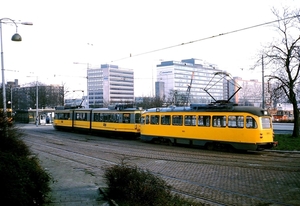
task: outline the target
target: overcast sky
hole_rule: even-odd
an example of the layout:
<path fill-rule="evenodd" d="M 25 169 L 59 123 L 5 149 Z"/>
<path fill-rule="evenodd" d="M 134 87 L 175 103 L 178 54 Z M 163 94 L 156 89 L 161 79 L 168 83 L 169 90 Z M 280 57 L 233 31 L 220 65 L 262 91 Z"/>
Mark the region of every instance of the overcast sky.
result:
<path fill-rule="evenodd" d="M 33 22 L 33 26 L 18 25 L 18 32 L 22 37 L 22 42 L 10 42 L 11 37 L 15 32 L 15 25 L 2 24 L 5 77 L 6 81 L 12 81 L 18 78 L 21 85 L 38 80 L 44 83 L 64 84 L 67 90 L 86 90 L 86 64 L 98 65 L 107 63 L 116 65 L 120 67 L 134 69 L 135 75 L 135 95 L 147 96 L 152 94 L 152 78 L 155 73 L 155 65 L 159 64 L 160 60 L 180 60 L 190 58 L 197 58 L 218 65 L 219 69 L 227 71 L 234 76 L 239 76 L 245 79 L 256 79 L 261 80 L 261 68 L 250 69 L 259 59 L 259 55 L 264 46 L 277 37 L 277 33 L 273 25 L 267 25 L 232 33 L 230 32 L 272 21 L 276 19 L 271 11 L 272 7 L 279 9 L 288 6 L 292 9 L 297 8 L 296 0 L 212 0 L 208 1 L 194 0 L 127 0 L 87 0 L 83 1 L 75 0 L 2 0 L 0 8 L 0 18 L 10 18 L 14 20 L 28 21 Z M 202 40 L 168 49 L 162 49 L 191 41 Z M 161 50 L 147 54 L 139 55 L 155 50 Z M 73 64 L 77 61 L 81 64 Z M 229 33 L 225 35 L 218 34 Z"/>

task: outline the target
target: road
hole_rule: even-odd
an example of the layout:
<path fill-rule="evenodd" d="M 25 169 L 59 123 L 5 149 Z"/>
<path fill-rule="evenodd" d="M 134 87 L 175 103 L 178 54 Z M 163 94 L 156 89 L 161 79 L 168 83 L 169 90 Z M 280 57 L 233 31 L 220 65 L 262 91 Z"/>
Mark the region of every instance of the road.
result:
<path fill-rule="evenodd" d="M 293 129 L 294 125 L 294 123 L 273 123 L 273 127 L 275 135 L 276 134 L 292 134 Z"/>
<path fill-rule="evenodd" d="M 64 167 L 69 167 L 73 170 L 80 170 L 95 177 L 100 177 L 95 179 L 97 185 L 103 185 L 103 175 L 106 168 L 119 163 L 123 160 L 142 169 L 147 170 L 164 179 L 168 184 L 172 186 L 172 191 L 208 205 L 300 205 L 300 154 L 294 153 L 261 152 L 237 153 L 233 153 L 217 151 L 208 151 L 203 149 L 151 144 L 135 140 L 114 139 L 88 135 L 56 131 L 50 126 L 44 126 L 24 125 L 21 127 L 25 134 L 24 141 L 28 144 L 34 153 L 42 157 L 53 158 L 62 162 Z"/>

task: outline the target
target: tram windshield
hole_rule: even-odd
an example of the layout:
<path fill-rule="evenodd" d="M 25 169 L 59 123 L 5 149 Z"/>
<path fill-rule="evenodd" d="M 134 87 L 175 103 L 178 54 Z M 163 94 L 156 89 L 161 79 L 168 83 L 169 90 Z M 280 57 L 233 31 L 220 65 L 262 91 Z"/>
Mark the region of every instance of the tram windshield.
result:
<path fill-rule="evenodd" d="M 268 117 L 263 117 L 261 118 L 262 120 L 262 128 L 264 129 L 268 129 L 272 128 L 271 123 L 271 119 Z"/>

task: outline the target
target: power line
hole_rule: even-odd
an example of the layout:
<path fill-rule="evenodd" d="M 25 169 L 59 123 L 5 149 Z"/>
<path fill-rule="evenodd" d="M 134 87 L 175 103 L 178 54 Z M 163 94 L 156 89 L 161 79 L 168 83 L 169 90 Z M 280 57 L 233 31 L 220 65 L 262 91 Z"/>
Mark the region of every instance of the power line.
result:
<path fill-rule="evenodd" d="M 251 29 L 254 28 L 278 22 L 294 18 L 300 17 L 300 15 L 297 15 L 295 16 L 285 18 L 263 23 L 248 27 L 227 32 L 218 34 L 219 35 L 215 35 L 208 37 L 202 38 L 200 39 L 187 42 L 178 44 L 176 45 L 166 47 L 158 49 L 145 52 L 133 55 L 131 52 L 129 56 L 114 60 L 110 61 L 113 62 L 124 60 L 129 58 L 143 55 L 156 52 L 173 48 L 190 44 L 214 38 L 238 32 Z"/>

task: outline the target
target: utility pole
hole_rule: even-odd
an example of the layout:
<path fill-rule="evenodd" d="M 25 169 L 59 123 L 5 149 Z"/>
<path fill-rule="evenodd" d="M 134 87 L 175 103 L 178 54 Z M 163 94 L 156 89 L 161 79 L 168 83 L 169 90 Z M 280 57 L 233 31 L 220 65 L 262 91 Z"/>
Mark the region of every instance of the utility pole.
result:
<path fill-rule="evenodd" d="M 264 57 L 262 54 L 262 106 L 263 110 L 265 107 L 264 92 Z"/>

